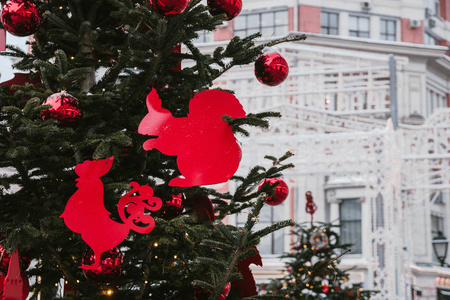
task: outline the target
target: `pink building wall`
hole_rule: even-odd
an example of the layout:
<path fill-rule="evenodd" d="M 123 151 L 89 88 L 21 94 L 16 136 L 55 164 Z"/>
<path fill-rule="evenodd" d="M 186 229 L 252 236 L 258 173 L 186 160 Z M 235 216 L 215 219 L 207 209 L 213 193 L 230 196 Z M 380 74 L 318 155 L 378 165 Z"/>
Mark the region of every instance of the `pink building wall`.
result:
<path fill-rule="evenodd" d="M 401 41 L 410 43 L 423 44 L 424 42 L 424 35 L 423 20 L 421 20 L 421 25 L 417 28 L 410 28 L 410 19 L 401 19 Z"/>
<path fill-rule="evenodd" d="M 299 8 L 298 16 L 299 22 L 299 27 L 298 29 L 300 32 L 319 33 L 321 32 L 321 23 L 320 18 L 321 8 L 319 7 L 310 6 L 304 5 L 300 5 Z"/>
<path fill-rule="evenodd" d="M 4 51 L 6 50 L 5 45 L 6 47 L 6 31 L 1 29 L 0 30 L 0 51 Z"/>
<path fill-rule="evenodd" d="M 441 17 L 447 21 L 450 21 L 450 0 L 440 0 L 440 13 Z"/>
<path fill-rule="evenodd" d="M 214 41 L 224 41 L 229 40 L 233 38 L 233 20 L 229 21 L 228 20 L 228 25 L 223 27 L 217 28 L 218 29 L 214 31 Z"/>

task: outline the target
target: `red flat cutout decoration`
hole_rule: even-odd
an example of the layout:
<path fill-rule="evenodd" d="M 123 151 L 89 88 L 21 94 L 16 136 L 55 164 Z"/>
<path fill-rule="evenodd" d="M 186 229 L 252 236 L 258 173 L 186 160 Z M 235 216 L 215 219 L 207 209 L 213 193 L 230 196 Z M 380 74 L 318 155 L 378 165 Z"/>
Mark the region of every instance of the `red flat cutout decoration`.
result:
<path fill-rule="evenodd" d="M 152 196 L 153 192 L 152 188 L 148 186 L 140 186 L 135 182 L 130 183 L 132 190 L 123 196 L 120 200 L 118 204 L 119 215 L 124 223 L 119 223 L 109 218 L 110 212 L 105 208 L 103 200 L 104 192 L 103 184 L 100 177 L 106 174 L 111 168 L 113 161 L 113 157 L 105 159 L 96 161 L 86 161 L 80 164 L 75 167 L 75 173 L 80 177 L 76 180 L 78 189 L 67 202 L 65 210 L 60 217 L 63 218 L 66 225 L 70 230 L 81 234 L 82 239 L 91 247 L 94 252 L 96 259 L 92 266 L 84 265 L 79 268 L 85 269 L 98 269 L 101 255 L 101 253 L 106 251 L 120 244 L 127 236 L 130 230 L 143 234 L 151 232 L 155 225 L 154 219 L 145 212 L 159 210 L 162 205 L 161 199 Z"/>
<path fill-rule="evenodd" d="M 263 266 L 262 259 L 256 246 L 253 247 L 258 251 L 258 253 L 245 259 L 241 261 L 237 264 L 238 271 L 240 272 L 243 277 L 242 279 L 231 282 L 231 290 L 240 289 L 241 293 L 241 299 L 253 296 L 258 295 L 258 292 L 256 287 L 256 283 L 252 272 L 250 268 L 250 264 L 254 264 L 259 266 Z"/>
<path fill-rule="evenodd" d="M 29 286 L 28 279 L 25 273 L 21 272 L 18 252 L 16 249 L 11 255 L 9 267 L 8 272 L 4 280 L 4 286 L 3 290 L 4 294 L 3 299 L 6 300 L 25 300 L 28 296 L 29 293 L 28 288 Z"/>
<path fill-rule="evenodd" d="M 231 178 L 238 168 L 241 156 L 241 149 L 236 140 L 231 127 L 222 119 L 225 114 L 233 118 L 245 117 L 245 112 L 237 98 L 230 93 L 218 90 L 210 90 L 197 93 L 190 102 L 188 117 L 176 118 L 167 110 L 161 107 L 161 100 L 154 88 L 147 97 L 148 114 L 144 117 L 139 126 L 138 133 L 155 137 L 144 142 L 143 147 L 147 151 L 156 149 L 166 155 L 177 156 L 177 162 L 179 170 L 184 177 L 176 177 L 169 182 L 170 186 L 188 187 L 192 186 L 216 184 L 224 182 Z"/>

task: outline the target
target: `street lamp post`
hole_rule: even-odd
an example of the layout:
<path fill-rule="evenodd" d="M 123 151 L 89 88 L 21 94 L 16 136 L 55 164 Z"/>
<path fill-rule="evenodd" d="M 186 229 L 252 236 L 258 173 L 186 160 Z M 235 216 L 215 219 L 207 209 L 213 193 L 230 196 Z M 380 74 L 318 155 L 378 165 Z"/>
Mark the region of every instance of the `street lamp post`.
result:
<path fill-rule="evenodd" d="M 433 238 L 432 244 L 434 252 L 442 267 L 443 265 L 444 267 L 444 263 L 447 256 L 447 253 L 449 241 L 447 239 L 442 233 L 443 232 L 438 232 L 437 236 Z"/>

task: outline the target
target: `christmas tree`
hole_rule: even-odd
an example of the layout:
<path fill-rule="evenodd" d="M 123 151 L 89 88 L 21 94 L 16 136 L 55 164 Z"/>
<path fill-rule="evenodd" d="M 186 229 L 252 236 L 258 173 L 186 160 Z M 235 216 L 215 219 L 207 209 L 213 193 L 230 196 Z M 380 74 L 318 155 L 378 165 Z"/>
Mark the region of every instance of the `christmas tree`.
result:
<path fill-rule="evenodd" d="M 268 294 L 279 294 L 280 290 L 288 299 L 302 299 L 306 300 L 321 299 L 369 299 L 373 291 L 367 291 L 363 290 L 358 286 L 354 285 L 349 282 L 349 274 L 338 266 L 339 259 L 352 249 L 350 244 L 340 244 L 339 235 L 333 230 L 336 226 L 329 223 L 313 223 L 313 221 L 299 224 L 295 224 L 292 234 L 296 237 L 297 241 L 292 245 L 292 252 L 286 254 L 282 257 L 290 259 L 286 264 L 287 275 L 280 279 L 273 279 L 267 287 Z"/>
<path fill-rule="evenodd" d="M 210 1 L 206 7 L 198 1 L 76 0 L 7 0 L 2 11 L 2 26 L 11 33 L 20 36 L 33 35 L 30 54 L 10 45 L 2 55 L 19 58 L 14 68 L 30 73 L 25 84 L 0 84 L 1 113 L 0 130 L 0 185 L 1 287 L 3 295 L 19 294 L 16 299 L 23 299 L 28 293 L 26 283 L 31 277 L 33 298 L 102 299 L 236 299 L 255 295 L 253 278 L 244 275 L 249 263 L 258 260 L 257 246 L 261 237 L 293 224 L 287 220 L 258 231 L 253 230 L 259 211 L 280 183 L 259 185 L 267 178 L 279 178 L 284 169 L 292 167 L 288 161 L 290 154 L 267 158 L 274 163 L 270 168 L 254 166 L 245 177 L 232 177 L 238 183 L 235 192 L 219 193 L 208 185 L 225 182 L 233 176 L 239 162 L 240 150 L 233 133 L 247 134 L 246 125 L 267 128 L 269 118 L 280 116 L 275 112 L 245 114 L 231 91 L 210 90 L 214 81 L 232 67 L 251 63 L 261 56 L 263 49 L 280 43 L 305 38 L 300 36 L 277 39 L 264 44 L 256 43 L 259 33 L 243 38 L 235 37 L 226 45 L 205 54 L 193 42 L 201 32 L 213 30 L 240 12 L 239 1 Z M 245 227 L 236 227 L 223 222 L 228 215 L 239 213 L 244 209 L 251 210 Z M 61 278 L 65 283 L 65 295 L 55 295 Z M 269 85 L 277 84 L 262 71 L 261 80 Z M 12 276 L 23 289 L 11 287 Z"/>

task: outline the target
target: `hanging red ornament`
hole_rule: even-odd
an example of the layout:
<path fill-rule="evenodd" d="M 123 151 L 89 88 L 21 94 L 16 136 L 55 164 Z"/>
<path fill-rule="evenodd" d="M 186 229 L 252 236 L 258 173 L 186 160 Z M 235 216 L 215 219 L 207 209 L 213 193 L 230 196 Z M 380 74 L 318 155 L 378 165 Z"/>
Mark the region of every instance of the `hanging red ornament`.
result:
<path fill-rule="evenodd" d="M 119 277 L 122 271 L 123 263 L 123 255 L 116 246 L 108 251 L 102 253 L 100 257 L 100 261 L 98 267 L 94 269 L 83 269 L 83 272 L 86 278 L 96 283 L 101 284 L 101 283 L 105 284 L 109 283 L 113 281 Z M 94 252 L 89 248 L 82 257 L 82 261 L 83 265 L 91 265 L 95 263 L 96 259 Z"/>
<path fill-rule="evenodd" d="M 163 202 L 162 208 L 160 210 L 160 217 L 166 220 L 170 220 L 180 215 L 182 212 L 184 208 L 184 196 L 183 194 L 180 194 L 176 195 L 171 195 L 167 200 Z"/>
<path fill-rule="evenodd" d="M 211 15 L 216 16 L 222 14 L 226 14 L 226 20 L 228 21 L 234 19 L 240 12 L 242 8 L 242 0 L 208 0 L 207 3 L 209 11 Z"/>
<path fill-rule="evenodd" d="M 11 257 L 10 253 L 1 245 L 0 246 L 0 272 L 4 274 L 7 274 L 10 263 Z M 31 260 L 24 256 L 20 256 L 20 262 L 21 270 L 24 271 L 28 268 L 31 262 Z"/>
<path fill-rule="evenodd" d="M 266 51 L 255 61 L 255 70 L 254 68 L 256 78 L 262 83 L 269 86 L 275 86 L 280 84 L 287 78 L 289 70 L 288 64 L 284 58 L 278 53 Z"/>
<path fill-rule="evenodd" d="M 152 9 L 163 15 L 172 15 L 182 13 L 186 8 L 189 2 L 189 0 L 149 0 L 150 5 Z"/>
<path fill-rule="evenodd" d="M 313 221 L 313 215 L 317 209 L 317 205 L 315 204 L 313 200 L 312 193 L 309 191 L 308 190 L 305 194 L 306 200 L 306 204 L 305 209 L 306 213 L 312 214 L 311 215 L 311 225 Z"/>
<path fill-rule="evenodd" d="M 18 36 L 27 36 L 32 34 L 36 32 L 41 22 L 41 16 L 38 8 L 36 4 L 31 1 L 27 0 L 7 0 L 2 10 L 1 16 L 1 20 L 4 27 L 6 31 L 13 35 Z"/>
<path fill-rule="evenodd" d="M 64 92 L 61 92 L 50 95 L 42 105 L 51 105 L 51 107 L 41 112 L 41 116 L 44 121 L 48 119 L 54 119 L 58 120 L 61 125 L 66 126 L 76 126 L 81 119 L 82 113 L 78 99 L 69 94 Z"/>
<path fill-rule="evenodd" d="M 325 294 L 328 293 L 329 289 L 329 285 L 323 285 L 322 292 L 323 293 Z"/>
<path fill-rule="evenodd" d="M 258 189 L 259 190 L 261 190 L 262 186 L 267 183 L 271 185 L 273 185 L 277 183 L 279 183 L 274 189 L 274 196 L 268 196 L 268 197 L 265 203 L 269 205 L 274 206 L 278 205 L 284 202 L 286 199 L 289 193 L 289 189 L 287 185 L 282 178 L 270 178 L 269 179 L 265 179 L 260 185 Z"/>
<path fill-rule="evenodd" d="M 198 220 L 203 222 L 210 221 L 215 221 L 215 215 L 213 205 L 209 197 L 205 195 L 201 196 L 197 195 L 187 195 L 186 198 L 185 204 L 187 212 L 198 217 Z"/>

